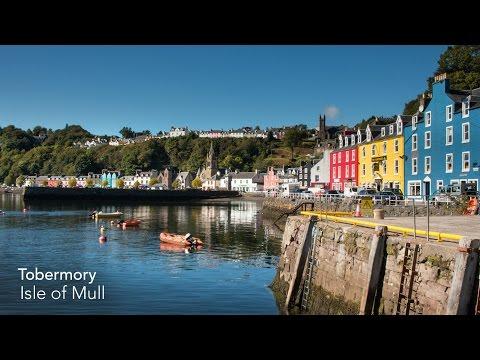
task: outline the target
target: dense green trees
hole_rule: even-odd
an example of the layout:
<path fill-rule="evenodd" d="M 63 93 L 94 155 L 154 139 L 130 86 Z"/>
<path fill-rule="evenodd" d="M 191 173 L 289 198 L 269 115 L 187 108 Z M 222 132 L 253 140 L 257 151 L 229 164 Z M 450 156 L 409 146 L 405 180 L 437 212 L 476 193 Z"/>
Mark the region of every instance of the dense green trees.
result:
<path fill-rule="evenodd" d="M 299 127 L 288 129 L 285 133 L 283 140 L 283 141 L 285 145 L 286 146 L 291 149 L 291 158 L 293 161 L 294 157 L 294 147 L 298 146 L 301 144 L 302 140 L 308 137 L 309 135 L 305 128 L 299 126 Z"/>
<path fill-rule="evenodd" d="M 123 127 L 119 132 L 124 139 L 131 138 L 133 138 L 135 136 L 135 132 L 129 127 Z"/>
<path fill-rule="evenodd" d="M 28 132 L 11 126 L 0 129 L 0 184 L 6 180 L 14 184 L 17 177 L 21 175 L 86 175 L 90 172 L 99 174 L 103 169 L 118 170 L 125 175 L 133 175 L 137 169 L 147 170 L 154 169 L 160 170 L 167 165 L 172 165 L 183 171 L 195 172 L 204 165 L 206 157 L 212 143 L 218 162 L 218 167 L 241 171 L 266 170 L 266 166 L 274 164 L 268 157 L 276 147 L 284 145 L 281 141 L 275 139 L 247 138 L 230 138 L 214 139 L 200 138 L 193 134 L 183 137 L 155 139 L 122 146 L 99 145 L 88 149 L 73 145 L 74 142 L 83 142 L 95 136 L 77 125 L 67 125 L 64 129 L 54 131 L 38 126 Z M 295 143 L 308 135 L 303 129 L 298 128 L 293 131 L 297 136 Z M 35 139 L 32 134 L 40 134 L 46 131 L 48 136 L 46 140 L 42 142 Z"/>

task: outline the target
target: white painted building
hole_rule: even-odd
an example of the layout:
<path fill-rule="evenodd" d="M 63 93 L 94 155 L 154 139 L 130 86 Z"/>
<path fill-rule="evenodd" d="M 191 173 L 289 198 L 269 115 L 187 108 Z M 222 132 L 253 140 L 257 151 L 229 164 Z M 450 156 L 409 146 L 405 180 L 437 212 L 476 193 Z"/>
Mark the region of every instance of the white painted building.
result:
<path fill-rule="evenodd" d="M 185 136 L 189 134 L 190 132 L 188 129 L 188 127 L 181 127 L 175 128 L 177 127 L 171 127 L 171 129 L 168 134 L 169 137 L 174 137 Z"/>
<path fill-rule="evenodd" d="M 264 174 L 261 174 L 256 171 L 254 172 L 238 172 L 232 173 L 232 180 L 231 184 L 232 190 L 242 192 L 252 192 L 263 191 Z"/>
<path fill-rule="evenodd" d="M 313 188 L 328 188 L 330 180 L 330 154 L 332 151 L 332 149 L 325 149 L 322 155 L 323 155 L 321 159 L 312 166 L 310 174 L 310 186 Z"/>

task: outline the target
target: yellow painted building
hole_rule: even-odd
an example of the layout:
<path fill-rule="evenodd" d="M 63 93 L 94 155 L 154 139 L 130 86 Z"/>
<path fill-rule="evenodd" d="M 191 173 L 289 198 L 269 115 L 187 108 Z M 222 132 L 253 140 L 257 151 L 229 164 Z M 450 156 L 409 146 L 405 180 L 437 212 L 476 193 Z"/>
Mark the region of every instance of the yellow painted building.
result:
<path fill-rule="evenodd" d="M 370 188 L 375 188 L 379 190 L 386 188 L 399 188 L 404 194 L 404 149 L 403 126 L 409 117 L 402 116 L 398 116 L 396 121 L 385 125 L 379 125 L 367 126 L 365 133 L 365 137 L 358 146 L 358 182 L 361 187 Z M 362 137 L 359 131 L 358 136 Z"/>

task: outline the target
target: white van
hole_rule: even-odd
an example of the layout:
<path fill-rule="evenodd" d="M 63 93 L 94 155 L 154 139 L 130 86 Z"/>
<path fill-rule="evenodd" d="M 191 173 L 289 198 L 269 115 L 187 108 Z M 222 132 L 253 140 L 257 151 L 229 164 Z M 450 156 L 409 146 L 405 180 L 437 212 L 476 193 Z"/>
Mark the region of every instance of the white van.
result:
<path fill-rule="evenodd" d="M 344 192 L 344 196 L 347 197 L 355 197 L 357 195 L 358 191 L 358 187 L 345 187 Z"/>

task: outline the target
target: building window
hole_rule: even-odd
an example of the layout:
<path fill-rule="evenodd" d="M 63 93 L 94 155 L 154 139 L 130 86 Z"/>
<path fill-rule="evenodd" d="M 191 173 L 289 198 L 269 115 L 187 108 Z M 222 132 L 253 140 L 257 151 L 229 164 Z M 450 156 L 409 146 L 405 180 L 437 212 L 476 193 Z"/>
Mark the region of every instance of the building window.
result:
<path fill-rule="evenodd" d="M 397 159 L 395 160 L 394 161 L 394 174 L 397 175 L 398 175 L 399 171 L 399 160 Z"/>
<path fill-rule="evenodd" d="M 412 151 L 416 151 L 417 149 L 417 136 L 418 138 L 417 134 L 413 134 L 412 137 Z"/>
<path fill-rule="evenodd" d="M 446 128 L 446 145 L 452 145 L 453 143 L 453 127 L 451 126 L 447 127 Z"/>
<path fill-rule="evenodd" d="M 462 152 L 462 172 L 466 172 L 470 171 L 470 152 L 468 151 L 466 152 Z"/>
<path fill-rule="evenodd" d="M 446 165 L 445 172 L 448 173 L 452 173 L 453 171 L 453 154 L 449 153 L 451 154 L 446 154 Z"/>
<path fill-rule="evenodd" d="M 342 160 L 342 153 L 340 153 L 342 152 L 338 153 L 338 163 L 340 164 Z"/>
<path fill-rule="evenodd" d="M 382 163 L 383 170 L 383 174 L 386 175 L 387 173 L 387 162 L 385 159 Z"/>
<path fill-rule="evenodd" d="M 333 158 L 332 161 L 333 159 L 333 164 L 336 164 L 336 154 L 333 154 Z"/>
<path fill-rule="evenodd" d="M 411 196 L 420 196 L 421 194 L 420 189 L 421 191 L 421 182 L 419 181 L 409 181 L 408 184 L 408 195 Z"/>
<path fill-rule="evenodd" d="M 339 147 L 342 148 L 343 146 L 343 140 L 340 136 L 339 141 Z"/>
<path fill-rule="evenodd" d="M 362 157 L 365 158 L 366 156 L 366 147 L 364 147 L 366 146 L 362 147 Z"/>
<path fill-rule="evenodd" d="M 437 180 L 436 185 L 436 189 L 439 190 L 443 188 L 443 180 Z"/>
<path fill-rule="evenodd" d="M 365 176 L 366 174 L 366 165 L 364 164 L 362 164 L 362 176 Z"/>
<path fill-rule="evenodd" d="M 426 156 L 424 160 L 424 173 L 426 174 L 430 174 L 431 172 L 431 156 Z"/>
<path fill-rule="evenodd" d="M 418 167 L 417 158 L 412 158 L 412 175 L 416 175 L 418 171 Z"/>
<path fill-rule="evenodd" d="M 447 107 L 446 105 L 446 122 L 448 122 L 452 121 L 453 117 L 453 107 L 452 105 L 448 105 Z"/>
<path fill-rule="evenodd" d="M 470 123 L 463 123 L 462 126 L 462 143 L 468 143 L 470 140 Z"/>
<path fill-rule="evenodd" d="M 394 125 L 393 124 L 389 126 L 389 135 L 393 135 L 394 131 Z"/>
<path fill-rule="evenodd" d="M 425 133 L 424 146 L 425 149 L 430 149 L 431 147 L 431 133 L 430 131 L 426 131 Z"/>
<path fill-rule="evenodd" d="M 373 176 L 375 173 L 375 169 L 376 165 L 377 164 L 373 163 L 371 165 L 371 175 Z"/>
<path fill-rule="evenodd" d="M 351 175 L 352 177 L 356 177 L 356 173 L 355 164 L 352 164 L 351 167 Z"/>
<path fill-rule="evenodd" d="M 412 117 L 412 130 L 416 130 L 418 118 L 416 115 Z"/>
<path fill-rule="evenodd" d="M 355 161 L 355 150 L 352 150 L 351 153 L 351 160 L 354 161 Z"/>
<path fill-rule="evenodd" d="M 345 161 L 348 162 L 349 162 L 349 153 L 351 152 L 347 151 L 345 155 Z"/>
<path fill-rule="evenodd" d="M 345 171 L 345 177 L 348 178 L 349 176 L 349 167 L 347 164 Z"/>
<path fill-rule="evenodd" d="M 465 101 L 463 102 L 462 103 L 462 118 L 468 117 L 469 115 L 470 103 L 469 101 Z"/>
<path fill-rule="evenodd" d="M 336 178 L 336 167 L 333 167 L 333 178 Z"/>
<path fill-rule="evenodd" d="M 349 146 L 348 145 L 348 137 L 345 137 L 345 147 Z"/>
<path fill-rule="evenodd" d="M 382 127 L 381 130 L 381 135 L 382 137 L 385 136 L 385 127 Z"/>
<path fill-rule="evenodd" d="M 399 149 L 399 143 L 398 139 L 394 139 L 394 152 L 397 153 L 398 153 Z"/>
<path fill-rule="evenodd" d="M 361 135 L 360 132 L 357 136 L 357 143 L 359 143 L 360 145 L 361 141 Z"/>
<path fill-rule="evenodd" d="M 386 155 L 387 151 L 387 142 L 383 142 L 383 154 Z"/>
<path fill-rule="evenodd" d="M 426 112 L 425 117 L 425 127 L 429 127 L 431 126 L 431 122 L 432 116 L 431 111 L 427 111 L 429 112 Z"/>
<path fill-rule="evenodd" d="M 351 135 L 351 145 L 355 145 L 355 135 Z"/>
<path fill-rule="evenodd" d="M 375 156 L 376 154 L 376 145 L 374 144 L 372 144 L 371 152 L 372 156 Z"/>
<path fill-rule="evenodd" d="M 342 177 L 341 173 L 341 169 L 340 165 L 337 169 L 338 174 L 338 178 L 341 178 Z"/>
<path fill-rule="evenodd" d="M 401 120 L 399 121 L 397 121 L 397 135 L 398 135 L 402 134 L 403 126 L 403 124 Z"/>

